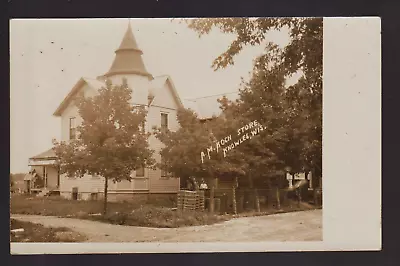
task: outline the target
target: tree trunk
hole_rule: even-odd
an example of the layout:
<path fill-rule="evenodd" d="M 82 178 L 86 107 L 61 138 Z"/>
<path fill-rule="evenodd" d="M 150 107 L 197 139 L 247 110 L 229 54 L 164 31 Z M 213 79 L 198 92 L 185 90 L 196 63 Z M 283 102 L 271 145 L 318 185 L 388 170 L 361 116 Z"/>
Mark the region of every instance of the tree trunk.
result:
<path fill-rule="evenodd" d="M 214 199 L 215 183 L 215 178 L 213 178 L 211 183 L 210 194 L 209 207 L 210 213 L 214 213 Z"/>
<path fill-rule="evenodd" d="M 280 196 L 280 191 L 278 185 L 276 188 L 276 198 L 277 206 L 276 206 L 278 210 L 281 209 Z"/>
<path fill-rule="evenodd" d="M 107 203 L 108 187 L 108 178 L 105 178 L 104 189 L 104 202 L 103 211 L 103 215 L 106 215 L 107 213 Z"/>
<path fill-rule="evenodd" d="M 237 179 L 239 178 L 235 177 L 235 181 L 232 187 L 232 197 L 233 211 L 236 216 L 237 212 L 237 206 L 236 193 L 236 189 L 238 180 Z"/>

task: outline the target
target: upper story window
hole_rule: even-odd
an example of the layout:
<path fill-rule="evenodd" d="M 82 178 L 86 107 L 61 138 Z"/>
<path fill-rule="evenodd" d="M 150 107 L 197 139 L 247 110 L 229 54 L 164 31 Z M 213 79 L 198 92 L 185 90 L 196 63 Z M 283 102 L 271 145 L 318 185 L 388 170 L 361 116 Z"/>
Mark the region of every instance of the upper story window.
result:
<path fill-rule="evenodd" d="M 72 139 L 76 139 L 76 119 L 75 117 L 71 117 L 70 119 L 69 117 L 69 137 L 70 141 Z"/>
<path fill-rule="evenodd" d="M 168 114 L 166 113 L 161 113 L 161 130 L 164 132 L 168 130 Z"/>

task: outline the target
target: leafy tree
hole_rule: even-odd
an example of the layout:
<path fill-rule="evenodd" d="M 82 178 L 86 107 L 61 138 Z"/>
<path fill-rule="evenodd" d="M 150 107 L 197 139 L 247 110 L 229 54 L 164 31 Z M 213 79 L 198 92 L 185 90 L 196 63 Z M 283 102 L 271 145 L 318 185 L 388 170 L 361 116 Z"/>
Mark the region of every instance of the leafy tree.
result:
<path fill-rule="evenodd" d="M 160 153 L 165 159 L 165 164 L 160 166 L 164 169 L 182 178 L 187 178 L 191 176 L 198 177 L 207 177 L 220 176 L 232 174 L 243 174 L 243 170 L 239 167 L 235 166 L 231 161 L 225 160 L 221 147 L 218 153 L 215 150 L 215 143 L 218 139 L 226 136 L 229 132 L 224 129 L 223 121 L 215 116 L 215 120 L 208 122 L 201 122 L 196 114 L 192 110 L 183 108 L 178 110 L 177 119 L 180 126 L 177 131 L 163 131 L 159 128 L 155 128 L 155 135 L 164 145 Z M 205 158 L 202 163 L 200 154 L 203 152 L 207 153 L 206 148 L 213 146 L 214 150 L 209 159 Z"/>
<path fill-rule="evenodd" d="M 207 122 L 201 122 L 198 117 L 192 110 L 183 108 L 178 110 L 177 119 L 180 126 L 177 131 L 163 131 L 159 128 L 155 128 L 155 135 L 164 145 L 160 152 L 165 160 L 165 164 L 160 165 L 161 168 L 176 175 L 183 180 L 187 180 L 190 176 L 208 179 L 211 181 L 211 193 L 213 193 L 215 179 L 219 177 L 228 177 L 243 176 L 245 165 L 241 156 L 233 156 L 227 157 L 223 151 L 224 145 L 220 146 L 218 153 L 216 142 L 221 139 L 236 133 L 236 128 L 229 124 L 232 120 L 227 120 L 222 117 L 216 117 L 212 120 Z M 210 205 L 213 206 L 212 201 L 214 196 L 210 195 L 211 201 Z M 207 149 L 212 147 L 209 155 Z M 203 151 L 204 157 L 202 161 L 201 154 Z"/>
<path fill-rule="evenodd" d="M 268 128 L 259 137 L 260 144 L 246 147 L 256 155 L 260 151 L 253 150 L 259 145 L 264 146 L 263 154 L 270 154 L 270 162 L 262 162 L 257 160 L 253 162 L 260 162 L 260 167 L 268 166 L 282 171 L 285 166 L 289 166 L 293 172 L 312 169 L 316 176 L 321 176 L 322 154 L 322 50 L 323 24 L 322 18 L 214 18 L 210 19 L 187 20 L 188 27 L 198 32 L 200 36 L 207 34 L 215 27 L 224 33 L 236 34 L 236 38 L 225 52 L 215 59 L 212 66 L 217 70 L 234 64 L 234 57 L 247 45 L 265 45 L 265 53 L 255 60 L 253 75 L 250 81 L 243 86 L 240 91 L 240 99 L 237 104 L 241 106 L 241 114 L 252 119 L 258 119 Z M 276 44 L 266 40 L 267 33 L 273 30 L 281 30 L 288 29 L 290 36 L 290 43 L 283 49 Z M 300 77 L 294 85 L 288 88 L 285 85 L 286 80 L 296 74 L 300 74 Z M 259 173 L 261 168 L 250 167 Z"/>
<path fill-rule="evenodd" d="M 104 177 L 104 215 L 107 211 L 107 202 L 108 180 L 115 182 L 123 180 L 131 180 L 131 172 L 141 167 L 147 167 L 155 165 L 152 157 L 153 151 L 149 149 L 148 141 L 149 133 L 145 132 L 142 126 L 145 121 L 146 115 L 146 110 L 140 106 L 133 106 L 130 102 L 132 92 L 124 79 L 123 85 L 112 85 L 111 82 L 107 82 L 107 86 L 100 89 L 97 96 L 85 98 L 82 96 L 77 97 L 75 102 L 79 110 L 79 114 L 83 121 L 81 125 L 77 128 L 78 133 L 77 138 L 68 142 L 60 142 L 54 141 L 54 148 L 59 159 L 61 173 L 65 173 L 69 176 L 75 176 L 82 177 L 86 174 L 93 175 L 98 175 Z"/>

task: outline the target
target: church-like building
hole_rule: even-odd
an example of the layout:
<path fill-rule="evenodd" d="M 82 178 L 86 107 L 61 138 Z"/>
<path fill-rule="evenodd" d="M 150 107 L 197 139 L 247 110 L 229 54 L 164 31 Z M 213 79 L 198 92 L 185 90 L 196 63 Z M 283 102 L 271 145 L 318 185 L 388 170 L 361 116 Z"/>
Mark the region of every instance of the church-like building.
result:
<path fill-rule="evenodd" d="M 82 121 L 72 99 L 79 93 L 83 93 L 85 97 L 95 96 L 100 88 L 105 86 L 107 78 L 114 84 L 122 84 L 123 77 L 127 79 L 128 85 L 133 91 L 132 104 L 146 106 L 148 112 L 146 124 L 146 130 L 150 131 L 155 126 L 176 130 L 179 126 L 176 117 L 177 111 L 183 104 L 176 90 L 172 79 L 167 75 L 154 77 L 147 69 L 142 58 L 143 53 L 136 41 L 130 25 L 129 25 L 120 45 L 116 51 L 114 60 L 109 70 L 104 74 L 96 78 L 81 77 L 53 114 L 61 119 L 61 141 L 68 141 L 76 137 L 76 128 Z M 104 190 L 104 178 L 100 176 L 94 176 L 86 175 L 82 178 L 69 177 L 64 174 L 60 174 L 56 162 L 56 156 L 53 150 L 49 150 L 29 159 L 29 164 L 32 172 L 25 177 L 28 192 L 37 192 L 42 195 L 53 193 L 58 193 L 63 197 L 71 199 L 80 199 L 84 200 L 101 198 Z M 110 200 L 128 200 L 137 197 L 152 195 L 173 195 L 179 190 L 180 182 L 179 178 L 169 176 L 166 172 L 159 169 L 148 169 L 144 168 L 132 173 L 132 180 L 115 183 L 109 182 L 108 196 Z M 155 150 L 155 159 L 159 162 L 163 162 L 159 153 L 162 143 L 152 135 L 149 140 L 150 148 Z"/>

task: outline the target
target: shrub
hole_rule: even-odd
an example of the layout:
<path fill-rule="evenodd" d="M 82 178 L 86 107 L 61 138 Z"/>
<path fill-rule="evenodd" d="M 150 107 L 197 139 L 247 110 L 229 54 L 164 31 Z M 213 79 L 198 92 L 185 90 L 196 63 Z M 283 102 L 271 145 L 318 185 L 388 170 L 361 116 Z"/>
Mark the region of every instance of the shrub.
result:
<path fill-rule="evenodd" d="M 156 207 L 150 205 L 146 205 L 130 212 L 116 212 L 108 214 L 105 216 L 95 216 L 87 217 L 90 219 L 109 223 L 113 224 L 148 227 L 169 228 L 188 226 L 213 224 L 214 223 L 226 220 L 226 218 L 204 212 L 180 212 L 174 211 L 168 208 Z"/>

